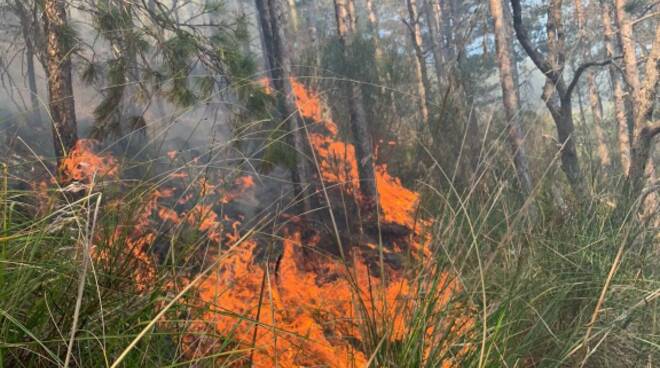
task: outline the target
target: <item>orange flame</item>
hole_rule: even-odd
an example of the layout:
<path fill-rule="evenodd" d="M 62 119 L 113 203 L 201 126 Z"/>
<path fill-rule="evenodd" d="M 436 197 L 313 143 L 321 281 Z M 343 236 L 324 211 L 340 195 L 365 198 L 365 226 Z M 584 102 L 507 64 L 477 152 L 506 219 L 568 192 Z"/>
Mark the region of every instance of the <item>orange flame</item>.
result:
<path fill-rule="evenodd" d="M 395 339 L 406 331 L 406 314 L 401 312 L 409 305 L 409 295 L 414 293 L 406 278 L 394 270 L 388 270 L 388 285 L 378 291 L 382 283 L 371 275 L 366 262 L 359 251 L 352 252 L 353 259 L 352 266 L 348 268 L 341 261 L 318 256 L 316 268 L 310 268 L 305 250 L 318 247 L 318 236 L 303 243 L 301 229 L 284 233 L 278 270 L 268 265 L 256 265 L 253 260 L 258 243 L 249 239 L 224 259 L 218 269 L 200 285 L 200 299 L 211 307 L 204 320 L 213 324 L 221 335 L 230 335 L 244 348 L 254 348 L 251 362 L 254 367 L 289 367 L 312 366 L 350 367 L 365 365 L 367 357 L 354 342 L 365 339 L 357 321 L 373 313 L 372 319 L 389 323 Z M 325 117 L 320 99 L 296 81 L 292 80 L 300 114 L 325 128 L 323 133 L 311 132 L 309 138 L 320 160 L 322 179 L 331 184 L 340 184 L 345 191 L 358 199 L 358 173 L 354 146 L 336 139 L 338 131 L 336 124 Z M 376 172 L 383 221 L 404 226 L 412 232 L 414 239 L 421 239 L 421 243 L 410 244 L 427 254 L 426 243 L 429 239 L 420 235 L 417 229 L 415 215 L 419 200 L 419 194 L 402 186 L 400 181 L 388 173 L 386 165 L 379 165 Z M 437 297 L 445 303 L 459 287 L 449 280 L 450 286 Z M 228 193 L 222 201 L 235 200 L 240 194 Z M 377 245 L 365 244 L 366 248 L 377 249 Z M 238 240 L 238 233 L 231 239 Z M 243 186 L 254 185 L 251 181 Z"/>
<path fill-rule="evenodd" d="M 114 235 L 117 245 L 123 247 L 120 255 L 136 262 L 133 278 L 140 290 L 145 290 L 156 280 L 156 265 L 148 250 L 159 234 L 156 222 L 196 228 L 217 245 L 225 242 L 235 246 L 230 253 L 217 255 L 223 257 L 218 266 L 197 288 L 199 300 L 186 302 L 208 306 L 201 323 L 192 323 L 184 340 L 184 350 L 188 355 L 205 354 L 220 344 L 215 341 L 202 341 L 196 334 L 210 325 L 215 332 L 236 342 L 241 348 L 254 349 L 250 354 L 252 366 L 259 368 L 277 366 L 284 367 L 317 366 L 346 367 L 364 366 L 369 358 L 360 345 L 368 338 L 362 328 L 364 319 L 369 318 L 389 329 L 393 340 L 402 338 L 407 328 L 407 310 L 415 300 L 414 287 L 403 273 L 392 267 L 385 268 L 387 283 L 372 274 L 367 259 L 369 252 L 380 248 L 374 244 L 359 244 L 349 254 L 351 259 L 344 262 L 321 253 L 322 235 L 303 238 L 304 224 L 292 220 L 293 226 L 281 231 L 280 255 L 261 263 L 254 261 L 260 245 L 255 239 L 248 239 L 239 245 L 241 218 L 233 218 L 215 209 L 240 199 L 255 183 L 252 175 L 236 178 L 226 191 L 223 180 L 214 182 L 208 178 L 197 179 L 181 193 L 169 187 L 152 191 L 138 215 L 127 239 L 121 245 L 118 228 Z M 339 187 L 346 194 L 360 202 L 358 172 L 354 146 L 338 139 L 338 128 L 325 111 L 321 99 L 298 82 L 291 80 L 300 112 L 316 129 L 310 129 L 309 140 L 318 156 L 322 180 Z M 404 227 L 410 235 L 408 240 L 400 240 L 423 254 L 428 254 L 429 238 L 420 231 L 430 223 L 415 219 L 420 194 L 403 187 L 399 179 L 389 174 L 386 164 L 376 166 L 376 179 L 383 222 Z M 76 180 L 90 180 L 95 175 L 117 175 L 118 169 L 112 157 L 95 155 L 89 141 L 71 152 L 63 167 Z M 450 286 L 437 295 L 440 307 L 460 288 L 445 275 Z M 168 176 L 171 181 L 184 181 L 190 177 L 184 172 L 175 172 Z M 402 245 L 394 244 L 393 249 L 384 252 L 402 252 Z M 107 259 L 109 254 L 98 254 L 99 259 Z"/>
<path fill-rule="evenodd" d="M 91 182 L 94 177 L 116 177 L 118 174 L 118 165 L 112 156 L 108 155 L 100 155 L 94 152 L 99 143 L 91 139 L 79 139 L 65 158 L 61 161 L 60 171 L 65 182 L 74 181 Z"/>

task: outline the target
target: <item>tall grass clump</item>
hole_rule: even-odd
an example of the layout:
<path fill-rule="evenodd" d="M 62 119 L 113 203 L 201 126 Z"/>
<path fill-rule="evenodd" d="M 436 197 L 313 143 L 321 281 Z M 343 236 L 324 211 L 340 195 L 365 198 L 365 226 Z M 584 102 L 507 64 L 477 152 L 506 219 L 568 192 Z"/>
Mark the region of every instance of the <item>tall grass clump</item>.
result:
<path fill-rule="evenodd" d="M 363 307 L 354 320 L 362 339 L 351 343 L 368 358 L 369 367 L 654 367 L 660 360 L 658 320 L 660 290 L 657 227 L 638 216 L 640 203 L 620 200 L 618 207 L 600 197 L 569 200 L 561 207 L 553 199 L 554 178 L 542 177 L 531 197 L 523 200 L 515 186 L 485 170 L 497 156 L 484 153 L 485 161 L 476 167 L 470 185 L 458 184 L 437 165 L 415 185 L 421 196 L 419 211 L 429 248 L 424 257 L 402 256 L 402 272 L 411 288 L 388 308 L 395 313 L 378 313 Z M 149 268 L 133 251 L 136 226 L 143 208 L 149 205 L 149 194 L 168 180 L 158 176 L 115 184 L 94 184 L 47 190 L 11 189 L 9 173 L 4 171 L 0 195 L 0 367 L 102 367 L 251 366 L 250 352 L 257 348 L 235 340 L 231 329 L 223 336 L 204 317 L 208 307 L 195 300 L 195 283 L 222 260 L 223 249 L 209 256 L 209 240 L 194 227 L 159 228 L 147 250 L 160 255 L 160 259 Z M 274 329 L 251 315 L 226 315 L 235 319 L 235 328 Z M 245 221 L 262 236 L 282 237 L 276 233 L 268 234 L 260 218 L 265 212 Z M 598 184 L 604 193 L 617 193 L 620 183 L 604 181 Z M 379 305 L 377 290 L 370 301 L 355 305 Z M 245 231 L 241 241 L 253 236 L 253 231 Z M 200 254 L 209 259 L 200 263 L 195 257 Z M 340 203 L 332 203 L 337 211 L 343 208 Z M 265 304 L 269 293 L 258 301 Z M 335 234 L 338 239 L 351 234 Z"/>
<path fill-rule="evenodd" d="M 133 367 L 191 366 L 207 358 L 199 357 L 193 362 L 185 352 L 184 336 L 197 308 L 183 303 L 168 309 L 161 319 L 155 318 L 173 297 L 172 280 L 176 280 L 185 273 L 173 274 L 172 267 L 164 267 L 142 282 L 135 276 L 142 266 L 131 254 L 127 244 L 128 231 L 135 226 L 136 215 L 145 204 L 144 191 L 146 184 L 138 185 L 123 195 L 108 190 L 107 196 L 121 197 L 121 206 L 112 206 L 104 191 L 96 190 L 92 184 L 81 192 L 71 193 L 68 188 L 42 192 L 10 189 L 8 174 L 5 170 L 0 191 L 0 358 L 0 367 L 110 367 L 132 341 L 136 343 L 118 366 Z M 158 325 L 144 331 L 156 319 Z M 225 349 L 225 356 L 231 356 L 231 349 Z M 141 339 L 135 339 L 142 332 Z"/>
<path fill-rule="evenodd" d="M 371 330 L 375 336 L 369 348 L 376 367 L 653 367 L 660 361 L 658 322 L 660 289 L 657 228 L 638 217 L 639 203 L 616 209 L 609 202 L 596 199 L 589 203 L 576 202 L 567 208 L 558 208 L 540 183 L 534 201 L 540 210 L 533 219 L 520 207 L 519 194 L 503 182 L 484 191 L 477 190 L 478 183 L 461 192 L 456 188 L 443 189 L 428 182 L 422 182 L 426 215 L 434 219 L 431 231 L 433 260 L 430 265 L 415 272 L 417 292 L 402 311 L 407 319 L 405 333 L 391 329 Z M 446 301 L 438 297 L 438 290 L 452 288 Z M 617 184 L 610 184 L 609 190 L 616 192 Z"/>

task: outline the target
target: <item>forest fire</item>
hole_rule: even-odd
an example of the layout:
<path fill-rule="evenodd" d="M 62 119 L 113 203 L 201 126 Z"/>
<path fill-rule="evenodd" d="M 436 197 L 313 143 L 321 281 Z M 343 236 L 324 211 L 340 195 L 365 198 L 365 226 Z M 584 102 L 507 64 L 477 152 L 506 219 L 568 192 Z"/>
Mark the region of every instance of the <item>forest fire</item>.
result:
<path fill-rule="evenodd" d="M 249 360 L 254 367 L 279 366 L 283 367 L 316 366 L 351 367 L 364 365 L 368 359 L 359 344 L 366 338 L 367 331 L 361 331 L 358 320 L 371 319 L 395 341 L 405 330 L 405 314 L 400 311 L 408 306 L 412 288 L 405 276 L 394 265 L 386 264 L 387 282 L 373 274 L 368 263 L 369 253 L 378 249 L 378 245 L 371 242 L 354 244 L 349 261 L 328 255 L 321 244 L 333 237 L 314 232 L 310 236 L 304 224 L 295 224 L 282 230 L 281 253 L 261 265 L 253 260 L 260 244 L 252 239 L 227 258 L 209 278 L 199 287 L 201 299 L 211 307 L 203 320 L 213 324 L 221 335 L 231 336 L 242 347 L 254 349 Z M 312 122 L 310 140 L 319 157 L 323 180 L 330 185 L 339 185 L 346 194 L 357 200 L 357 165 L 353 146 L 336 139 L 337 127 L 330 119 L 324 119 L 320 101 L 301 84 L 294 81 L 294 89 L 301 114 Z M 397 179 L 389 175 L 384 164 L 377 169 L 378 187 L 382 205 L 383 222 L 400 226 L 407 236 L 394 239 L 384 252 L 401 253 L 408 249 L 425 252 L 427 240 L 416 227 L 415 211 L 420 195 L 403 187 Z M 457 286 L 451 285 L 439 298 L 446 299 Z"/>
<path fill-rule="evenodd" d="M 251 237 L 235 248 L 231 247 L 241 236 L 243 215 L 224 211 L 256 187 L 254 178 L 248 175 L 226 180 L 205 177 L 192 180 L 186 172 L 178 170 L 169 174 L 167 183 L 149 193 L 131 228 L 118 226 L 110 242 L 124 242 L 124 247 L 113 255 L 101 253 L 94 258 L 106 262 L 112 256 L 128 260 L 133 268 L 130 275 L 138 290 L 146 290 L 155 280 L 157 263 L 150 251 L 167 252 L 167 248 L 158 250 L 158 240 L 166 232 L 173 234 L 183 227 L 195 229 L 213 244 L 233 250 L 223 256 L 216 269 L 197 286 L 198 299 L 188 301 L 206 309 L 202 323 L 193 323 L 188 329 L 191 335 L 184 339 L 186 355 L 197 356 L 211 352 L 219 345 L 214 339 L 192 337 L 211 329 L 249 351 L 249 360 L 253 367 L 283 367 L 316 366 L 351 367 L 364 365 L 369 358 L 363 349 L 370 332 L 363 329 L 367 320 L 390 340 L 401 339 L 406 329 L 406 313 L 401 312 L 409 307 L 415 291 L 400 266 L 407 256 L 421 258 L 428 253 L 428 237 L 422 234 L 429 223 L 416 218 L 419 194 L 403 187 L 399 180 L 389 174 L 386 165 L 379 165 L 376 170 L 380 204 L 381 221 L 385 234 L 377 234 L 375 224 L 365 224 L 364 235 L 353 239 L 349 235 L 360 227 L 353 219 L 338 228 L 341 234 L 318 231 L 295 216 L 284 215 L 285 222 L 268 242 Z M 357 166 L 354 146 L 336 139 L 338 128 L 332 120 L 326 118 L 319 98 L 294 81 L 294 87 L 300 112 L 309 122 L 309 140 L 317 153 L 323 181 L 331 188 L 331 196 L 343 195 L 353 208 L 344 208 L 333 202 L 335 212 L 359 210 L 361 200 L 358 189 Z M 72 179 L 91 181 L 96 173 L 116 176 L 117 168 L 112 158 L 93 154 L 93 142 L 82 141 L 63 164 Z M 437 296 L 446 301 L 458 286 L 448 280 L 448 287 Z M 346 258 L 342 259 L 336 251 L 340 246 L 346 248 Z M 169 160 L 177 160 L 177 154 L 168 153 Z M 337 244 L 338 239 L 344 239 L 345 244 Z M 221 255 L 211 247 L 213 254 Z"/>
<path fill-rule="evenodd" d="M 5 35 L 0 61 L 0 367 L 174 367 L 287 368 L 504 367 L 560 365 L 587 367 L 657 366 L 660 236 L 657 87 L 660 76 L 660 1 L 404 0 L 104 1 L 8 0 L 1 3 Z"/>
<path fill-rule="evenodd" d="M 328 189 L 333 211 L 343 219 L 337 230 L 339 234 L 320 230 L 293 214 L 282 214 L 284 224 L 275 229 L 270 239 L 250 238 L 232 247 L 240 239 L 245 217 L 239 212 L 225 210 L 259 187 L 251 174 L 230 178 L 196 177 L 181 169 L 168 173 L 165 183 L 148 191 L 141 207 L 132 220 L 116 227 L 109 240 L 112 251 L 95 252 L 94 258 L 99 262 L 109 262 L 114 257 L 123 259 L 131 269 L 128 275 L 139 291 L 146 291 L 156 281 L 159 256 L 162 260 L 169 251 L 169 245 L 162 245 L 162 239 L 179 233 L 182 228 L 198 231 L 211 246 L 211 255 L 221 260 L 213 271 L 196 287 L 198 297 L 187 301 L 206 310 L 202 319 L 188 327 L 189 335 L 184 340 L 184 351 L 192 357 L 210 353 L 220 345 L 215 339 L 194 337 L 211 329 L 248 353 L 246 358 L 253 367 L 284 367 L 317 366 L 348 367 L 363 366 L 369 358 L 364 347 L 375 331 L 365 331 L 364 326 L 368 324 L 392 341 L 403 338 L 408 321 L 406 311 L 414 301 L 415 290 L 401 264 L 406 262 L 425 259 L 430 252 L 425 229 L 430 223 L 417 217 L 419 194 L 404 187 L 397 178 L 390 175 L 385 164 L 376 166 L 376 179 L 380 202 L 380 219 L 364 219 L 370 222 L 380 221 L 380 226 L 340 214 L 361 210 L 362 200 L 360 196 L 357 164 L 354 146 L 338 139 L 338 127 L 328 116 L 319 98 L 296 81 L 292 81 L 300 113 L 308 121 L 309 141 L 317 154 L 321 177 Z M 97 154 L 95 141 L 81 140 L 62 163 L 61 170 L 68 180 L 89 183 L 99 177 L 118 177 L 118 165 L 110 155 Z M 445 302 L 459 287 L 448 279 L 447 286 L 436 297 Z M 196 250 L 186 257 L 204 259 L 206 251 Z M 179 156 L 174 150 L 166 154 L 173 165 Z M 322 215 L 313 221 L 329 223 L 330 219 Z M 188 277 L 169 285 L 189 283 Z M 232 249 L 226 255 L 221 249 Z"/>
<path fill-rule="evenodd" d="M 200 158 L 184 159 L 178 151 L 166 152 L 171 169 L 159 184 L 144 191 L 139 207 L 126 219 L 121 221 L 104 237 L 99 233 L 95 242 L 106 246 L 93 246 L 92 253 L 95 262 L 109 266 L 118 260 L 125 265 L 125 281 L 131 283 L 138 292 L 145 293 L 157 283 L 160 264 L 172 251 L 173 238 L 192 232 L 200 235 L 206 244 L 185 252 L 190 264 L 198 264 L 188 275 L 165 283 L 173 292 L 191 281 L 199 268 L 218 258 L 218 264 L 195 288 L 196 294 L 186 297 L 186 302 L 205 311 L 199 320 L 185 327 L 187 334 L 183 341 L 183 350 L 190 358 L 212 353 L 221 346 L 217 339 L 199 336 L 224 336 L 232 345 L 247 353 L 241 364 L 248 363 L 255 367 L 289 367 L 312 366 L 351 367 L 364 365 L 369 359 L 366 347 L 376 331 L 392 342 L 404 337 L 408 322 L 406 311 L 414 301 L 417 287 L 401 265 L 428 259 L 430 238 L 425 233 L 430 223 L 418 217 L 419 194 L 404 187 L 398 179 L 390 174 L 386 164 L 376 166 L 376 179 L 379 196 L 379 218 L 347 216 L 362 211 L 363 201 L 359 189 L 358 170 L 354 145 L 338 139 L 338 126 L 331 120 L 320 98 L 293 79 L 298 110 L 308 123 L 308 139 L 316 154 L 322 180 L 338 223 L 337 233 L 325 230 L 331 221 L 324 210 L 310 222 L 294 213 L 285 213 L 273 220 L 273 232 L 266 237 L 251 237 L 238 243 L 249 224 L 239 204 L 260 189 L 253 175 L 219 177 L 214 173 L 194 174 Z M 120 186 L 118 162 L 109 154 L 100 153 L 98 141 L 80 139 L 61 164 L 59 171 L 62 179 L 87 185 L 110 178 Z M 446 288 L 436 297 L 446 301 L 459 287 L 449 279 Z M 122 199 L 115 199 L 108 205 L 116 210 L 123 206 Z M 364 330 L 371 325 L 374 331 Z"/>

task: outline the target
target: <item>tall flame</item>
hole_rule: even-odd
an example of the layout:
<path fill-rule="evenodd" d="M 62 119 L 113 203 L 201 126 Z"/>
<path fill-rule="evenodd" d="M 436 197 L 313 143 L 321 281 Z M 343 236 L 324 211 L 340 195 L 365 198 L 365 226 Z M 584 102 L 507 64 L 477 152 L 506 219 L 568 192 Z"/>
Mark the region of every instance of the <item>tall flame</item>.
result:
<path fill-rule="evenodd" d="M 430 239 L 422 231 L 431 223 L 416 218 L 419 194 L 404 187 L 398 179 L 390 174 L 386 165 L 381 163 L 375 170 L 380 203 L 380 222 L 404 228 L 405 239 L 390 240 L 388 250 L 365 239 L 358 240 L 344 261 L 330 255 L 321 246 L 335 239 L 310 230 L 308 226 L 291 216 L 289 225 L 276 233 L 278 251 L 260 261 L 256 260 L 264 245 L 251 238 L 238 245 L 242 219 L 217 210 L 242 198 L 256 184 L 251 176 L 238 177 L 228 182 L 207 178 L 191 180 L 186 172 L 178 171 L 170 174 L 167 183 L 149 193 L 132 223 L 118 227 L 111 241 L 122 247 L 118 255 L 131 261 L 134 266 L 132 277 L 139 290 L 147 290 L 156 280 L 156 263 L 149 251 L 161 234 L 163 226 L 175 228 L 186 226 L 202 233 L 212 243 L 235 245 L 228 253 L 215 255 L 222 258 L 216 269 L 197 286 L 197 300 L 186 300 L 190 304 L 206 306 L 202 321 L 190 324 L 182 344 L 188 355 L 206 354 L 222 344 L 211 338 L 200 338 L 196 332 L 203 332 L 210 327 L 218 335 L 231 338 L 234 344 L 247 350 L 253 367 L 290 367 L 313 366 L 349 367 L 362 366 L 369 360 L 363 343 L 371 336 L 363 329 L 367 318 L 381 330 L 388 329 L 390 339 L 400 339 L 407 329 L 407 315 L 404 311 L 414 299 L 415 289 L 400 267 L 381 265 L 385 274 L 375 275 L 368 258 L 381 251 L 390 255 L 412 249 L 424 260 Z M 316 152 L 322 180 L 359 204 L 359 179 L 354 145 L 338 140 L 338 126 L 329 118 L 319 97 L 296 81 L 291 80 L 299 111 L 309 122 L 308 140 Z M 62 164 L 62 169 L 72 180 L 89 181 L 96 175 L 118 175 L 118 168 L 111 156 L 94 154 L 94 141 L 81 140 Z M 447 276 L 449 287 L 437 295 L 442 304 L 459 288 Z M 95 259 L 108 262 L 110 254 L 96 252 Z M 177 153 L 173 151 L 166 154 L 171 161 L 177 160 Z M 122 245 L 119 239 L 128 227 L 129 232 Z"/>
<path fill-rule="evenodd" d="M 285 367 L 318 366 L 346 367 L 363 366 L 368 359 L 358 343 L 365 338 L 359 321 L 369 317 L 387 324 L 394 333 L 390 338 L 398 338 L 405 330 L 405 313 L 401 313 L 413 291 L 406 277 L 393 269 L 388 269 L 389 282 L 384 288 L 381 280 L 372 276 L 366 261 L 360 252 L 352 252 L 352 260 L 346 262 L 319 254 L 314 260 L 315 266 L 309 266 L 309 250 L 319 246 L 319 236 L 303 239 L 301 226 L 283 233 L 282 253 L 274 268 L 254 263 L 257 245 L 256 241 L 248 241 L 226 259 L 213 274 L 203 282 L 199 289 L 201 299 L 211 307 L 204 319 L 214 324 L 220 334 L 232 336 L 241 346 L 254 349 L 251 356 L 253 367 Z M 337 124 L 325 117 L 320 99 L 296 81 L 292 80 L 299 110 L 304 117 L 324 128 L 319 131 L 312 129 L 308 138 L 317 154 L 323 180 L 331 184 L 340 184 L 343 190 L 355 198 L 359 198 L 357 165 L 354 146 L 337 139 Z M 415 243 L 411 245 L 425 252 L 427 240 L 416 227 L 415 213 L 419 200 L 419 194 L 403 187 L 398 179 L 389 174 L 386 165 L 380 165 L 375 172 L 381 205 L 382 221 L 403 226 L 411 232 Z M 453 282 L 441 297 L 446 300 L 457 287 Z M 364 249 L 378 249 L 376 244 L 363 244 Z"/>

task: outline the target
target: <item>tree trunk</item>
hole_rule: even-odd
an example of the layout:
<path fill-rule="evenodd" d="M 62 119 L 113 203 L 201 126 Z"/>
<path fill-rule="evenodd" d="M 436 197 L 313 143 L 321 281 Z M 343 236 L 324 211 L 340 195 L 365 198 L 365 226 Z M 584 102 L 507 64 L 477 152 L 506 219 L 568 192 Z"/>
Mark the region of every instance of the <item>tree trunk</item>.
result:
<path fill-rule="evenodd" d="M 586 124 L 586 114 L 584 108 L 584 104 L 583 102 L 584 100 L 582 92 L 581 86 L 578 84 L 575 89 L 576 91 L 578 104 L 579 112 L 579 122 L 583 124 Z"/>
<path fill-rule="evenodd" d="M 288 4 L 290 17 L 291 28 L 294 33 L 294 34 L 298 32 L 299 27 L 298 16 L 297 6 L 295 0 L 288 0 Z"/>
<path fill-rule="evenodd" d="M 653 138 L 657 133 L 657 123 L 653 125 L 650 134 L 646 122 L 651 119 L 656 95 L 658 79 L 658 62 L 660 58 L 660 27 L 656 27 L 654 41 L 647 58 L 644 75 L 645 79 L 642 85 L 637 67 L 637 60 L 633 35 L 633 26 L 625 10 L 625 0 L 615 0 L 615 11 L 617 23 L 619 30 L 619 40 L 622 46 L 625 75 L 626 81 L 632 90 L 633 104 L 633 144 L 631 152 L 631 161 L 628 175 L 629 187 L 633 190 L 629 194 L 635 199 L 642 190 L 645 174 L 645 167 L 649 177 L 653 179 L 655 175 L 653 163 L 649 161 Z M 656 198 L 650 200 L 655 203 Z"/>
<path fill-rule="evenodd" d="M 631 152 L 631 165 L 628 175 L 628 179 L 633 192 L 629 193 L 635 198 L 640 194 L 643 186 L 645 176 L 655 180 L 655 169 L 651 154 L 653 150 L 653 140 L 656 135 L 660 133 L 660 122 L 656 122 L 651 125 L 646 124 L 652 117 L 654 103 L 656 95 L 658 80 L 658 64 L 660 61 L 660 27 L 656 27 L 654 42 L 647 58 L 645 69 L 645 80 L 635 95 L 634 125 L 640 128 L 635 130 L 634 143 Z M 648 198 L 651 210 L 655 210 L 654 206 L 657 201 L 657 194 L 654 193 Z"/>
<path fill-rule="evenodd" d="M 347 8 L 347 17 L 349 25 L 349 29 L 351 33 L 353 33 L 357 32 L 357 15 L 355 3 L 355 0 L 344 0 L 346 4 Z"/>
<path fill-rule="evenodd" d="M 279 80 L 273 80 L 281 100 L 282 111 L 283 118 L 289 119 L 289 126 L 293 140 L 293 147 L 295 148 L 297 157 L 295 167 L 292 171 L 292 178 L 299 183 L 298 191 L 302 197 L 304 210 L 308 211 L 312 209 L 311 203 L 305 192 L 310 183 L 310 179 L 311 172 L 308 168 L 307 161 L 304 159 L 307 146 L 305 143 L 304 130 L 303 124 L 305 124 L 298 111 L 296 103 L 296 98 L 291 83 L 291 63 L 289 55 L 289 51 L 285 36 L 286 23 L 285 14 L 281 5 L 281 0 L 269 0 L 270 6 L 272 33 L 275 41 L 274 45 L 275 57 L 275 69 L 279 69 Z"/>
<path fill-rule="evenodd" d="M 28 88 L 30 95 L 31 108 L 30 117 L 30 124 L 38 123 L 40 119 L 40 108 L 38 91 L 36 79 L 36 74 L 34 61 L 35 55 L 35 49 L 33 41 L 34 35 L 33 29 L 33 24 L 29 13 L 20 0 L 15 0 L 15 8 L 21 24 L 22 35 L 25 45 L 25 54 L 28 83 Z"/>
<path fill-rule="evenodd" d="M 494 21 L 494 30 L 496 45 L 496 51 L 506 118 L 508 122 L 508 138 L 513 154 L 513 159 L 520 185 L 526 196 L 530 194 L 533 188 L 524 147 L 523 133 L 520 124 L 520 120 L 518 116 L 520 109 L 518 95 L 516 91 L 513 72 L 514 68 L 514 63 L 510 47 L 511 43 L 511 36 L 507 31 L 502 0 L 489 0 L 491 14 Z"/>
<path fill-rule="evenodd" d="M 575 141 L 575 131 L 573 117 L 572 99 L 564 84 L 563 75 L 566 60 L 564 38 L 562 22 L 562 0 L 551 0 L 548 10 L 547 31 L 550 66 L 557 77 L 553 80 L 549 78 L 547 83 L 552 85 L 558 97 L 557 101 L 548 95 L 545 99 L 547 106 L 553 116 L 557 128 L 559 144 L 563 145 L 561 152 L 562 169 L 565 173 L 572 188 L 578 197 L 583 198 L 586 192 L 584 184 L 584 179 L 580 168 Z"/>
<path fill-rule="evenodd" d="M 618 36 L 623 55 L 624 71 L 624 78 L 631 90 L 632 100 L 639 101 L 639 92 L 640 86 L 639 73 L 637 67 L 637 61 L 634 42 L 632 25 L 625 10 L 626 1 L 622 0 L 615 0 L 615 15 L 618 28 L 619 29 Z M 637 135 L 639 128 L 636 123 L 635 113 L 633 113 L 633 136 Z"/>
<path fill-rule="evenodd" d="M 563 78 L 563 71 L 565 66 L 564 41 L 561 13 L 562 0 L 551 0 L 548 10 L 547 24 L 548 52 L 547 57 L 542 55 L 533 45 L 522 22 L 522 13 L 520 0 L 511 0 L 513 11 L 515 33 L 521 45 L 537 67 L 546 77 L 546 84 L 544 88 L 543 98 L 557 128 L 558 141 L 561 146 L 561 156 L 562 168 L 577 198 L 585 198 L 587 193 L 579 163 L 575 144 L 572 102 L 571 98 L 573 83 L 567 87 Z M 573 81 L 577 81 L 580 75 L 576 74 Z"/>
<path fill-rule="evenodd" d="M 518 63 L 516 57 L 515 49 L 515 45 L 514 41 L 515 37 L 512 36 L 514 34 L 513 23 L 513 17 L 511 13 L 511 10 L 506 1 L 503 1 L 504 19 L 504 25 L 506 34 L 511 36 L 508 36 L 509 48 L 511 57 L 512 71 L 514 83 L 515 91 L 519 102 L 520 100 L 520 83 L 519 68 Z"/>
<path fill-rule="evenodd" d="M 383 54 L 382 48 L 380 44 L 379 23 L 378 14 L 374 5 L 374 0 L 366 0 L 367 18 L 368 31 L 372 39 L 373 44 L 375 53 L 376 62 L 380 62 L 382 58 Z"/>
<path fill-rule="evenodd" d="M 603 166 L 609 167 L 611 163 L 609 152 L 604 132 L 602 126 L 602 120 L 603 112 L 602 105 L 595 78 L 591 70 L 585 71 L 587 82 L 587 90 L 589 102 L 597 143 L 598 149 L 597 149 L 600 161 Z M 574 0 L 576 15 L 578 26 L 578 33 L 579 45 L 583 51 L 583 63 L 593 59 L 590 46 L 586 38 L 587 36 L 585 31 L 586 21 L 582 4 L 582 0 Z"/>
<path fill-rule="evenodd" d="M 317 78 L 320 72 L 321 64 L 321 49 L 319 41 L 318 20 L 319 13 L 317 2 L 311 1 L 307 10 L 305 13 L 305 19 L 308 31 L 309 43 L 313 49 L 313 54 L 314 62 L 312 74 L 313 77 L 312 84 L 316 86 L 320 78 Z"/>
<path fill-rule="evenodd" d="M 654 139 L 660 132 L 660 121 L 658 121 L 653 124 L 645 126 L 641 129 L 632 148 L 632 159 L 627 183 L 628 187 L 628 193 L 631 199 L 636 199 L 642 191 L 645 183 L 645 174 L 647 171 L 647 164 L 653 152 L 653 144 Z"/>
<path fill-rule="evenodd" d="M 304 121 L 300 116 L 297 108 L 295 95 L 291 83 L 291 63 L 285 37 L 285 31 L 286 24 L 285 13 L 280 0 L 256 0 L 255 2 L 262 31 L 262 35 L 265 57 L 271 67 L 269 70 L 272 84 L 276 93 L 281 118 L 289 121 L 290 138 L 289 143 L 295 150 L 295 164 L 290 168 L 295 197 L 302 202 L 304 212 L 312 210 L 312 202 L 306 192 L 309 186 L 311 172 L 308 168 L 307 162 L 304 158 L 308 146 L 305 141 L 304 134 Z"/>
<path fill-rule="evenodd" d="M 660 57 L 660 25 L 655 28 L 655 37 L 646 61 L 644 74 L 645 80 L 640 86 L 639 90 L 636 95 L 636 101 L 634 106 L 636 107 L 634 123 L 636 127 L 644 127 L 648 121 L 652 119 L 653 111 L 655 106 L 658 83 L 658 73 Z"/>
<path fill-rule="evenodd" d="M 443 21 L 441 26 L 444 30 L 445 46 L 445 61 L 449 63 L 451 69 L 456 61 L 456 45 L 458 44 L 455 39 L 454 29 L 457 22 L 455 17 L 455 8 L 452 3 L 452 0 L 438 0 L 438 5 L 437 9 L 441 11 L 439 20 Z"/>
<path fill-rule="evenodd" d="M 67 37 L 67 31 L 66 0 L 45 0 L 43 16 L 47 43 L 47 69 L 50 113 L 53 123 L 53 134 L 55 154 L 58 160 L 58 166 L 69 150 L 73 148 L 77 140 L 77 126 L 73 90 L 72 81 L 71 46 Z"/>
<path fill-rule="evenodd" d="M 349 106 L 351 122 L 351 126 L 355 142 L 356 158 L 358 162 L 358 171 L 360 182 L 360 191 L 366 202 L 375 207 L 378 207 L 378 194 L 376 184 L 373 149 L 366 118 L 366 114 L 364 109 L 362 92 L 358 84 L 352 82 L 349 91 Z M 348 3 L 344 0 L 334 0 L 338 36 L 342 45 L 345 58 L 347 58 L 350 49 L 352 37 L 352 27 L 350 23 L 349 10 Z"/>
<path fill-rule="evenodd" d="M 423 137 L 423 131 L 430 128 L 430 103 L 429 99 L 430 87 L 430 82 L 428 78 L 428 73 L 423 51 L 423 43 L 420 26 L 416 0 L 406 0 L 409 17 L 407 23 L 412 43 L 415 53 L 414 63 L 417 82 L 417 92 L 419 100 L 419 106 L 422 117 L 422 125 L 418 131 Z"/>
<path fill-rule="evenodd" d="M 275 42 L 270 19 L 270 10 L 267 1 L 269 0 L 255 0 L 255 5 L 257 12 L 262 50 L 262 54 L 264 65 L 264 70 L 266 70 L 271 78 L 271 82 L 274 83 L 276 77 L 272 74 L 276 72 L 274 68 L 275 64 L 276 64 L 274 59 L 275 53 L 273 46 Z"/>
<path fill-rule="evenodd" d="M 613 89 L 614 105 L 618 139 L 619 153 L 622 168 L 625 175 L 629 172 L 631 156 L 631 136 L 633 124 L 630 104 L 625 98 L 625 86 L 615 65 L 608 65 L 608 70 Z M 611 17 L 612 9 L 608 1 L 600 0 L 605 47 L 607 57 L 612 58 L 619 54 L 615 35 L 612 26 L 612 21 Z"/>
<path fill-rule="evenodd" d="M 600 161 L 603 166 L 608 167 L 611 165 L 611 161 L 608 147 L 607 146 L 607 140 L 602 125 L 603 108 L 595 79 L 593 73 L 587 71 L 587 82 L 590 106 L 598 147 L 598 153 Z"/>
<path fill-rule="evenodd" d="M 443 79 L 443 73 L 446 63 L 445 46 L 443 43 L 444 38 L 443 35 L 442 9 L 439 1 L 430 0 L 426 0 L 424 11 L 426 20 L 428 27 L 428 34 L 431 44 L 434 61 L 436 75 L 439 85 Z"/>

